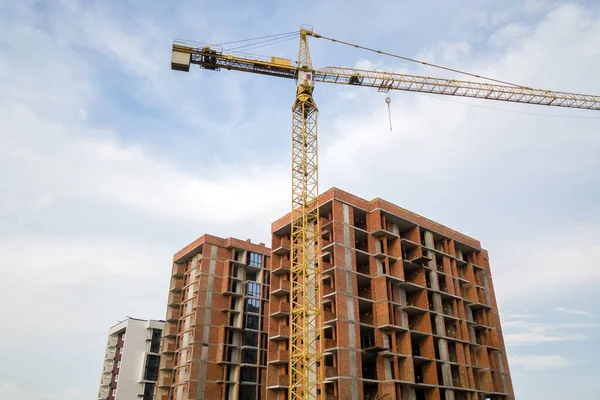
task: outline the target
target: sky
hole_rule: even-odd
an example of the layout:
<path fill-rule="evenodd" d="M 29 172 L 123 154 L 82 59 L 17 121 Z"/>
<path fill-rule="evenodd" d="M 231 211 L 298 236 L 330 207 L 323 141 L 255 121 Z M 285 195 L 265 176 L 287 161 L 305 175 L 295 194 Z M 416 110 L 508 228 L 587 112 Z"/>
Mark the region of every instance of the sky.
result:
<path fill-rule="evenodd" d="M 323 35 L 531 87 L 600 95 L 597 73 L 600 62 L 600 3 L 591 0 L 577 2 L 536 0 L 409 2 L 306 1 L 302 2 L 154 1 L 0 0 L 0 317 L 0 398 L 8 400 L 82 400 L 96 397 L 108 327 L 127 316 L 164 319 L 172 254 L 204 233 L 270 243 L 270 223 L 285 214 L 290 206 L 291 109 L 295 82 L 245 73 L 192 69 L 188 74 L 170 70 L 170 48 L 174 37 L 214 44 L 298 30 L 305 23 Z M 518 399 L 600 398 L 600 346 L 599 245 L 600 227 L 600 112 L 586 111 L 399 92 L 391 93 L 391 132 L 384 94 L 373 89 L 319 84 L 314 94 L 319 110 L 320 190 L 335 186 L 369 200 L 378 196 L 480 240 L 490 257 L 515 392 Z M 345 66 L 454 78 L 447 72 L 321 40 L 310 39 L 314 67 Z M 297 39 L 254 50 L 260 55 L 296 58 Z"/>

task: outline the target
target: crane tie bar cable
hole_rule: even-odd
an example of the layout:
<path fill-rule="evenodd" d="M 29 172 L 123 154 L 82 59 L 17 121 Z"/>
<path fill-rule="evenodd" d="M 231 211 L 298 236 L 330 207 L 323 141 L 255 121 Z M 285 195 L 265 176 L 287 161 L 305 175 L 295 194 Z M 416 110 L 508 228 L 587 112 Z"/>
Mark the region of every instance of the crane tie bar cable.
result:
<path fill-rule="evenodd" d="M 221 46 L 238 43 L 251 41 L 256 40 L 271 38 L 280 37 L 295 34 L 299 34 L 300 31 L 291 31 L 291 32 L 269 35 L 253 38 L 245 39 L 217 44 L 214 44 L 214 46 Z"/>
<path fill-rule="evenodd" d="M 239 46 L 227 49 L 230 51 L 238 51 L 243 49 L 245 51 L 262 47 L 274 44 L 280 43 L 296 38 L 299 34 L 296 32 L 289 34 L 257 42 Z"/>
<path fill-rule="evenodd" d="M 416 63 L 441 69 L 482 79 L 511 86 L 530 89 L 530 88 L 520 85 L 483 76 L 435 64 L 398 55 L 380 50 L 374 49 L 344 41 L 328 37 L 315 33 L 309 33 L 311 36 L 328 40 L 334 42 L 350 46 L 364 50 L 397 58 Z"/>

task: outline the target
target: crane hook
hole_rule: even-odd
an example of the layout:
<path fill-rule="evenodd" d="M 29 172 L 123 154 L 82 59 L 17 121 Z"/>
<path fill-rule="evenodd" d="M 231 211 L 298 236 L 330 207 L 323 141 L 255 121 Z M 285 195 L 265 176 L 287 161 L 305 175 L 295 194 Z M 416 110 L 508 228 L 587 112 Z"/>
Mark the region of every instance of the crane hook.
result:
<path fill-rule="evenodd" d="M 390 128 L 390 131 L 392 131 L 392 127 L 391 112 L 390 106 L 391 102 L 391 97 L 388 95 L 385 100 L 386 103 L 388 107 L 388 112 Z"/>

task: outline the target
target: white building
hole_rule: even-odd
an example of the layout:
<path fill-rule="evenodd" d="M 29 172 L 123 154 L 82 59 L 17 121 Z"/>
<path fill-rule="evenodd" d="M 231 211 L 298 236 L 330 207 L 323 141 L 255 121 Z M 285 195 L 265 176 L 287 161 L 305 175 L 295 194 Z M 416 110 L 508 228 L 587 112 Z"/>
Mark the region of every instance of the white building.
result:
<path fill-rule="evenodd" d="M 130 400 L 134 399 L 149 400 L 154 400 L 154 388 L 158 377 L 160 342 L 165 321 L 147 320 L 142 320 L 129 317 L 110 328 L 100 383 L 100 387 L 98 395 L 98 400 Z"/>

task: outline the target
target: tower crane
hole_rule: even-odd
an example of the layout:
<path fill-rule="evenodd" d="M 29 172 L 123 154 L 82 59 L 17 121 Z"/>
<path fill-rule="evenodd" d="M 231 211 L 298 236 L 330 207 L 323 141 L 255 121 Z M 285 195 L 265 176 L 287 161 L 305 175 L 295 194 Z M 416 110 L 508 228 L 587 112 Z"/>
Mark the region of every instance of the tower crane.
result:
<path fill-rule="evenodd" d="M 306 400 L 323 398 L 323 364 L 320 334 L 321 329 L 320 256 L 320 235 L 318 195 L 318 164 L 317 121 L 318 109 L 313 97 L 314 83 L 329 83 L 377 88 L 381 91 L 397 90 L 560 107 L 594 110 L 600 110 L 600 96 L 570 93 L 531 88 L 486 78 L 491 83 L 430 77 L 343 67 L 330 66 L 318 69 L 313 68 L 307 37 L 320 38 L 383 54 L 390 54 L 316 34 L 311 27 L 302 27 L 298 33 L 300 41 L 297 63 L 285 58 L 256 56 L 223 50 L 222 47 L 181 40 L 173 40 L 171 69 L 188 72 L 192 63 L 201 68 L 216 71 L 223 69 L 240 71 L 296 80 L 296 96 L 292 108 L 292 192 L 291 237 L 290 355 L 289 372 L 290 379 L 289 400 Z"/>

